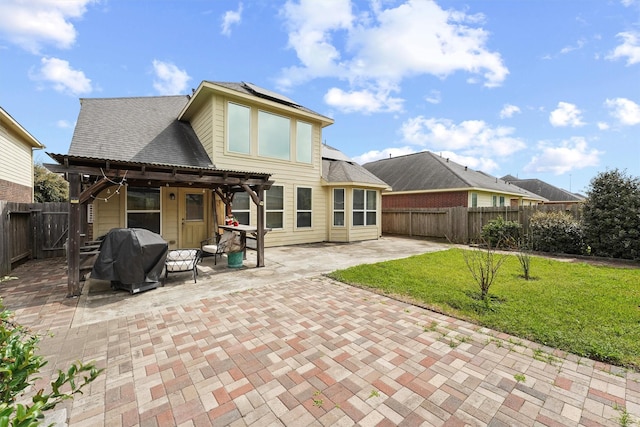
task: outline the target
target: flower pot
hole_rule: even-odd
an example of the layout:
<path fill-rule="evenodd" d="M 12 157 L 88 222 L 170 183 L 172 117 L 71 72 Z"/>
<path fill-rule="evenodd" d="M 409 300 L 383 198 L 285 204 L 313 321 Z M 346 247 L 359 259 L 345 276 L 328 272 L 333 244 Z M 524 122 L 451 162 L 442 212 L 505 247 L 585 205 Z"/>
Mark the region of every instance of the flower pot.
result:
<path fill-rule="evenodd" d="M 239 268 L 243 266 L 243 252 L 241 251 L 239 252 L 235 252 L 227 253 L 227 259 L 228 267 L 231 268 Z"/>

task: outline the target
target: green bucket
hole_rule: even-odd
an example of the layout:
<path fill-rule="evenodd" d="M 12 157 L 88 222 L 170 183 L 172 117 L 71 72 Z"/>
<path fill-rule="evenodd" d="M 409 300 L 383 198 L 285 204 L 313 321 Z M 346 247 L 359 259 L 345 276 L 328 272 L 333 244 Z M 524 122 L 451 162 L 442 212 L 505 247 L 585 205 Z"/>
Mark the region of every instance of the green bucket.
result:
<path fill-rule="evenodd" d="M 228 267 L 231 268 L 239 268 L 243 266 L 243 252 L 235 252 L 231 253 L 227 253 L 227 257 Z"/>

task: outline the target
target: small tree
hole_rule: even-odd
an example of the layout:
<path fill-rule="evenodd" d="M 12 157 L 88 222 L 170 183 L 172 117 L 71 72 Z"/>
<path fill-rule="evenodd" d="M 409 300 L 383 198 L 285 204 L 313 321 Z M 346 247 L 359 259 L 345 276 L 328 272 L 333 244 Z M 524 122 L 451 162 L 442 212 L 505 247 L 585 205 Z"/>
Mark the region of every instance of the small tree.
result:
<path fill-rule="evenodd" d="M 640 179 L 631 177 L 615 168 L 614 170 L 601 173 L 592 179 L 583 211 L 583 218 L 586 242 L 591 246 L 593 255 L 632 259 L 640 259 Z"/>
<path fill-rule="evenodd" d="M 523 273 L 523 278 L 526 280 L 530 280 L 531 276 L 530 275 L 531 265 L 532 255 L 531 257 L 532 247 L 531 238 L 527 235 L 520 239 L 516 245 L 517 249 L 516 255 L 521 266 Z"/>
<path fill-rule="evenodd" d="M 40 340 L 40 336 L 32 334 L 24 327 L 12 321 L 12 313 L 5 309 L 0 298 L 0 427 L 37 426 L 43 421 L 43 411 L 54 408 L 58 404 L 67 399 L 72 399 L 75 394 L 82 393 L 83 388 L 96 379 L 102 371 L 95 368 L 94 362 L 86 364 L 78 362 L 71 365 L 66 372 L 58 370 L 56 379 L 50 383 L 51 391 L 45 394 L 43 389 L 38 390 L 31 400 L 31 404 L 17 403 L 17 398 L 23 395 L 28 388 L 33 387 L 37 378 L 33 378 L 47 362 L 40 356 L 36 355 L 37 345 Z M 63 388 L 69 391 L 62 391 Z"/>
<path fill-rule="evenodd" d="M 68 184 L 62 177 L 49 171 L 42 164 L 34 164 L 34 198 L 37 203 L 50 202 L 60 202 L 67 201 L 69 193 Z"/>
<path fill-rule="evenodd" d="M 462 251 L 465 263 L 478 286 L 480 291 L 480 299 L 488 305 L 489 301 L 489 290 L 495 279 L 501 266 L 506 259 L 506 255 L 497 253 L 492 245 L 485 241 L 482 241 L 482 246 L 475 249 L 467 250 Z"/>

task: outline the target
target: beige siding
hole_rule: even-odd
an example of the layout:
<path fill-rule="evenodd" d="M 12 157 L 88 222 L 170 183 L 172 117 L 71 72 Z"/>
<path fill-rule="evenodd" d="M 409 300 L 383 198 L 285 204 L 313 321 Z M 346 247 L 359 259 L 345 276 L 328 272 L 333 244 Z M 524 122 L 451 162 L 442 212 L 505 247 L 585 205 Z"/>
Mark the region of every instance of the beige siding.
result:
<path fill-rule="evenodd" d="M 169 242 L 169 248 L 174 249 L 178 247 L 179 219 L 178 205 L 179 193 L 179 189 L 172 187 L 161 188 L 161 234 L 165 241 Z M 171 200 L 170 194 L 174 194 L 175 199 Z"/>
<path fill-rule="evenodd" d="M 107 234 L 113 228 L 120 228 L 124 227 L 124 213 L 126 196 L 124 191 L 112 196 L 113 191 L 118 187 L 113 187 L 102 191 L 93 202 L 94 206 L 94 230 L 93 234 L 95 238 Z M 107 203 L 102 199 L 108 199 Z"/>
<path fill-rule="evenodd" d="M 327 237 L 326 197 L 321 182 L 321 161 L 320 157 L 321 133 L 319 122 L 313 123 L 313 145 L 312 164 L 299 163 L 291 160 L 281 160 L 257 156 L 258 150 L 257 115 L 259 109 L 277 114 L 278 112 L 235 100 L 243 105 L 251 106 L 252 123 L 251 128 L 251 154 L 240 154 L 226 151 L 226 123 L 225 114 L 227 102 L 234 100 L 217 95 L 211 99 L 212 105 L 208 110 L 213 112 L 213 135 L 215 142 L 212 146 L 212 159 L 217 168 L 244 171 L 254 171 L 270 173 L 275 184 L 284 186 L 284 229 L 268 232 L 265 238 L 265 246 L 277 246 L 324 241 Z M 312 188 L 313 198 L 312 229 L 296 229 L 295 224 L 296 215 L 295 196 L 297 186 Z M 295 124 L 291 128 L 291 158 L 295 160 Z M 251 210 L 251 224 L 256 225 L 256 208 L 252 203 Z M 290 117 L 293 125 L 297 119 L 309 123 L 307 117 Z"/>
<path fill-rule="evenodd" d="M 213 150 L 213 116 L 213 102 L 206 102 L 202 109 L 195 113 L 190 122 L 191 125 L 206 151 L 211 158 Z M 213 159 L 214 163 L 215 165 L 215 160 Z"/>
<path fill-rule="evenodd" d="M 17 136 L 4 126 L 0 126 L 0 145 L 2 153 L 0 156 L 0 179 L 33 188 L 33 163 L 32 150 L 31 146 L 21 141 Z"/>

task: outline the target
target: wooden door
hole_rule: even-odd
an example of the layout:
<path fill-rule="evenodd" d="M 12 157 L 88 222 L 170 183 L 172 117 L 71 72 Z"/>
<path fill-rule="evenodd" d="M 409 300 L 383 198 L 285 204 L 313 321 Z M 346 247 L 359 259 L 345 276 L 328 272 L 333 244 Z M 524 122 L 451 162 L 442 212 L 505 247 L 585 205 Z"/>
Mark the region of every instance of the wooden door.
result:
<path fill-rule="evenodd" d="M 180 189 L 180 198 L 179 209 L 181 225 L 179 239 L 179 248 L 200 248 L 200 244 L 207 236 L 207 229 L 206 218 L 208 217 L 207 202 L 207 194 L 200 189 Z"/>

